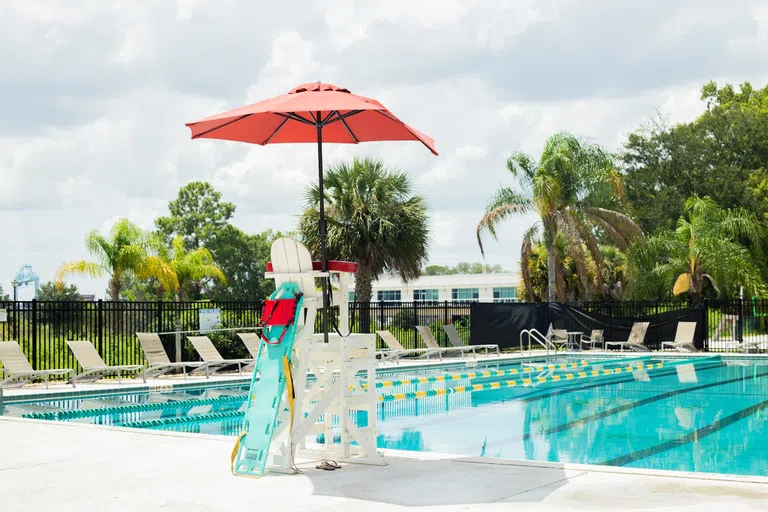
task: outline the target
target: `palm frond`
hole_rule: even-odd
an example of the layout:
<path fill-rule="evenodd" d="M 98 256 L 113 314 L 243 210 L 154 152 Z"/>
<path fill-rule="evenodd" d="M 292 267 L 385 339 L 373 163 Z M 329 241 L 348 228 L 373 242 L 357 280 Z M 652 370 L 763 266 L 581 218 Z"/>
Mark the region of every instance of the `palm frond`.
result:
<path fill-rule="evenodd" d="M 63 283 L 64 278 L 70 275 L 84 275 L 95 278 L 104 276 L 107 272 L 105 268 L 100 264 L 83 260 L 68 262 L 62 265 L 57 271 L 55 279 L 56 283 Z"/>
<path fill-rule="evenodd" d="M 584 211 L 594 217 L 600 218 L 606 223 L 610 224 L 615 230 L 621 233 L 630 240 L 634 238 L 642 239 L 644 235 L 642 229 L 628 216 L 619 212 L 602 208 L 586 208 Z"/>
<path fill-rule="evenodd" d="M 523 241 L 521 245 L 521 255 L 520 266 L 523 283 L 525 288 L 526 300 L 533 301 L 532 285 L 530 273 L 530 262 L 533 249 L 533 245 L 537 242 L 536 238 L 538 235 L 539 227 L 539 223 L 536 223 L 523 234 Z"/>
<path fill-rule="evenodd" d="M 602 274 L 603 260 L 603 255 L 601 251 L 596 237 L 585 223 L 577 214 L 574 210 L 569 209 L 565 212 L 579 236 L 586 246 L 596 266 L 596 285 L 599 291 L 603 289 L 603 278 Z"/>
<path fill-rule="evenodd" d="M 531 200 L 507 187 L 504 187 L 499 190 L 487 207 L 485 215 L 478 224 L 476 232 L 477 240 L 482 254 L 484 255 L 483 236 L 487 231 L 495 241 L 497 237 L 496 228 L 499 222 L 504 220 L 513 214 L 524 214 L 531 210 Z"/>
<path fill-rule="evenodd" d="M 581 283 L 585 294 L 589 295 L 590 291 L 589 278 L 589 273 L 587 269 L 587 263 L 586 256 L 583 250 L 581 236 L 571 217 L 568 215 L 560 213 L 557 217 L 558 226 L 564 237 L 567 245 L 569 254 L 576 266 Z"/>

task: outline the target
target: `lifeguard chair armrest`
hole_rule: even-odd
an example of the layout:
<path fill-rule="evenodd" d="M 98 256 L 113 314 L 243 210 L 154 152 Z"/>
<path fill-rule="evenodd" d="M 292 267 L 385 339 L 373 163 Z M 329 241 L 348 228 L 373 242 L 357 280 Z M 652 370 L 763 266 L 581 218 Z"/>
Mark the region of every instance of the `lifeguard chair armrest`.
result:
<path fill-rule="evenodd" d="M 329 260 L 328 265 L 328 272 L 334 272 L 357 273 L 358 266 L 357 263 L 335 260 Z M 322 262 L 316 261 L 312 261 L 313 271 L 322 271 Z M 269 273 L 273 272 L 273 266 L 271 262 L 267 262 L 266 269 Z"/>

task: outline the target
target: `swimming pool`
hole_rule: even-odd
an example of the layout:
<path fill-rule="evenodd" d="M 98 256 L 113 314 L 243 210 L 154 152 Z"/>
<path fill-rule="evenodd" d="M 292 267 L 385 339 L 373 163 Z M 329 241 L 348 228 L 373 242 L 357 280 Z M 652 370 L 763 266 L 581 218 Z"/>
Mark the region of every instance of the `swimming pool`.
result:
<path fill-rule="evenodd" d="M 768 394 L 768 360 L 759 358 L 700 357 L 668 358 L 656 355 L 604 359 L 563 355 L 547 362 L 541 359 L 522 362 L 482 363 L 476 368 L 402 368 L 377 375 L 382 401 L 378 408 L 378 447 L 479 456 L 558 462 L 601 464 L 627 467 L 768 476 Z M 179 390 L 146 392 L 51 401 L 6 401 L 5 414 L 134 427 L 230 435 L 239 433 L 247 383 L 237 385 L 189 386 Z M 545 362 L 556 367 L 541 367 Z"/>

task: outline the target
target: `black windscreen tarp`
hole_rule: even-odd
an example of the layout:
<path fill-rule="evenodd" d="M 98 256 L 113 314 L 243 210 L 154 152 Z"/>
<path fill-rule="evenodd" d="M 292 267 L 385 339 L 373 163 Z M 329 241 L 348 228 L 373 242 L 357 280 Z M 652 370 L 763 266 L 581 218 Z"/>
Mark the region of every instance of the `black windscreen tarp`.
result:
<path fill-rule="evenodd" d="M 667 311 L 648 310 L 644 311 L 630 311 L 625 308 L 605 308 L 597 312 L 569 305 L 553 303 L 504 303 L 498 304 L 474 303 L 470 310 L 471 323 L 470 344 L 498 344 L 500 348 L 520 348 L 520 332 L 524 329 L 534 328 L 545 335 L 551 322 L 556 329 L 581 332 L 588 336 L 593 329 L 603 329 L 604 339 L 610 341 L 626 341 L 634 322 L 651 322 L 645 338 L 645 345 L 652 349 L 659 349 L 662 341 L 674 341 L 678 322 L 697 322 L 694 339 L 695 346 L 701 350 L 704 346 L 706 323 L 706 309 L 701 306 L 693 306 Z"/>

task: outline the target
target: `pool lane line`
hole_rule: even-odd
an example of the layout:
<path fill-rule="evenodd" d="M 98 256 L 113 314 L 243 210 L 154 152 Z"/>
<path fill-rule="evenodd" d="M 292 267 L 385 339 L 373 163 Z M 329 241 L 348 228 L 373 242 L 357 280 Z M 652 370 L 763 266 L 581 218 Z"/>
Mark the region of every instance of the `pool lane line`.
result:
<path fill-rule="evenodd" d="M 505 370 L 477 371 L 460 374 L 447 374 L 406 379 L 381 381 L 376 381 L 376 388 L 393 387 L 407 385 L 470 379 L 496 377 L 529 373 L 533 373 L 538 371 L 553 370 L 562 370 L 584 368 L 592 366 L 612 364 L 613 365 L 620 365 L 632 361 L 648 360 L 654 356 L 649 355 L 640 357 L 624 359 L 620 358 L 613 360 L 602 360 L 594 362 L 587 361 L 583 361 L 579 363 L 566 363 L 545 365 L 540 365 L 532 364 L 524 367 Z M 350 386 L 350 390 L 354 389 L 354 386 Z M 367 389 L 367 384 L 362 386 Z"/>
<path fill-rule="evenodd" d="M 758 374 L 753 374 L 746 377 L 740 377 L 717 382 L 713 382 L 666 392 L 623 405 L 582 418 L 571 421 L 543 431 L 539 434 L 548 435 L 560 432 L 617 414 L 645 405 L 672 397 L 713 387 L 750 380 L 768 375 L 768 371 Z M 696 369 L 701 372 L 723 367 L 719 365 L 715 367 Z M 530 432 L 522 436 L 523 441 L 538 434 L 531 434 Z"/>
<path fill-rule="evenodd" d="M 768 407 L 768 400 L 765 400 L 727 416 L 678 438 L 640 450 L 600 463 L 601 465 L 623 466 L 660 453 L 692 443 L 717 432 Z"/>
<path fill-rule="evenodd" d="M 558 375 L 528 379 L 502 381 L 447 388 L 382 395 L 377 396 L 378 401 L 383 402 L 412 399 L 421 399 L 433 396 L 442 396 L 450 394 L 517 387 L 519 385 L 528 385 L 557 382 L 614 375 L 624 372 L 630 372 L 642 370 L 654 371 L 665 367 L 665 362 L 654 363 L 600 370 L 586 371 L 575 373 L 567 373 L 562 376 Z M 690 359 L 675 363 L 667 363 L 667 367 L 674 367 L 684 364 L 690 364 Z"/>
<path fill-rule="evenodd" d="M 158 403 L 139 404 L 88 409 L 50 412 L 32 413 L 23 414 L 22 418 L 50 420 L 64 420 L 80 418 L 106 416 L 139 412 L 145 412 L 178 408 L 185 408 L 206 405 L 210 405 L 243 401 L 247 400 L 247 393 L 242 395 L 231 395 L 201 399 L 194 399 L 180 400 Z"/>
<path fill-rule="evenodd" d="M 242 418 L 246 411 L 237 411 L 201 414 L 197 415 L 172 418 L 149 420 L 145 420 L 121 423 L 117 423 L 113 426 L 132 428 L 148 428 L 177 425 L 196 422 L 201 423 L 221 420 L 226 419 Z"/>

